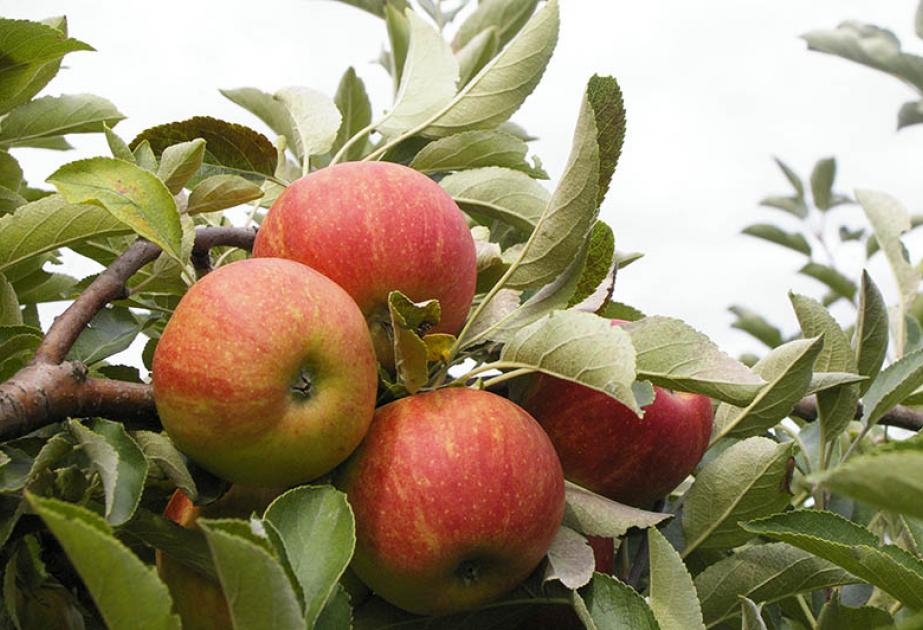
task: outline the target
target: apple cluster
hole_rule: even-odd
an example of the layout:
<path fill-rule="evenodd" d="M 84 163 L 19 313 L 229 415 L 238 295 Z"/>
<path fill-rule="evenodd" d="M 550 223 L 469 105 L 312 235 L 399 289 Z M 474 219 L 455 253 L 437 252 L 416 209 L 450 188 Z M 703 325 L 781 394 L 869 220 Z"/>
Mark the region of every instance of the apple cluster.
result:
<path fill-rule="evenodd" d="M 470 309 L 476 288 L 476 251 L 465 216 L 441 186 L 413 169 L 386 162 L 356 162 L 320 169 L 292 183 L 273 203 L 258 233 L 251 258 L 220 267 L 195 284 L 180 301 L 157 346 L 152 367 L 155 402 L 164 427 L 177 446 L 203 468 L 235 484 L 233 492 L 205 510 L 221 515 L 244 515 L 263 508 L 278 490 L 328 476 L 346 493 L 355 516 L 357 542 L 351 569 L 369 588 L 394 605 L 414 613 L 434 615 L 474 608 L 502 595 L 520 583 L 542 562 L 564 514 L 564 477 L 611 498 L 634 505 L 648 505 L 680 484 L 700 459 L 710 436 L 712 413 L 709 399 L 658 389 L 643 421 L 615 400 L 577 384 L 542 375 L 533 382 L 520 406 L 497 394 L 465 387 L 446 387 L 401 398 L 376 409 L 379 370 L 394 369 L 388 298 L 396 290 L 414 301 L 439 300 L 442 318 L 431 332 L 458 334 Z M 207 628 L 229 623 L 219 586 L 161 554 L 157 565 L 175 596 L 178 612 Z M 178 491 L 166 515 L 184 526 L 192 526 L 202 511 Z M 188 592 L 210 593 L 197 603 L 182 598 Z"/>

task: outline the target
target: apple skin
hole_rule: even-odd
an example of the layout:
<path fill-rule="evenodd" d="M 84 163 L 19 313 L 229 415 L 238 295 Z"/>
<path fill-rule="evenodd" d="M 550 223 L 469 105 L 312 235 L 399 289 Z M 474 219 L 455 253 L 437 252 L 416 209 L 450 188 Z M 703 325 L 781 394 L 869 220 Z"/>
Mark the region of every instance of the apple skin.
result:
<path fill-rule="evenodd" d="M 542 560 L 562 520 L 564 505 L 563 477 L 558 457 L 543 430 L 523 409 L 495 394 L 463 388 L 449 388 L 401 399 L 378 409 L 366 439 L 338 473 L 337 483 L 347 494 L 356 518 L 357 542 L 352 566 L 358 576 L 377 594 L 395 606 L 416 614 L 441 615 L 474 608 L 498 597 L 520 584 Z"/>
<path fill-rule="evenodd" d="M 361 441 L 373 416 L 377 389 L 377 369 L 371 340 L 362 314 L 349 296 L 332 281 L 304 265 L 282 259 L 249 259 L 218 268 L 196 283 L 180 301 L 155 350 L 153 362 L 153 392 L 160 420 L 177 447 L 207 470 L 234 483 L 257 486 L 288 486 L 318 478 L 343 461 Z M 304 395 L 305 384 L 299 381 L 304 375 L 311 381 Z"/>
<path fill-rule="evenodd" d="M 181 617 L 184 630 L 225 630 L 232 627 L 228 605 L 219 582 L 174 558 L 159 549 L 156 553 L 156 562 L 159 575 L 170 590 L 176 612 Z M 186 528 L 195 528 L 197 519 L 201 516 L 208 518 L 246 518 L 253 512 L 262 513 L 269 504 L 283 490 L 232 486 L 230 490 L 216 502 L 204 507 L 197 506 L 180 490 L 175 490 L 164 512 L 165 517 Z"/>
<path fill-rule="evenodd" d="M 572 382 L 540 374 L 524 396 L 522 404 L 539 422 L 548 434 L 558 453 L 567 479 L 592 491 L 624 504 L 647 508 L 678 486 L 693 470 L 705 453 L 712 431 L 713 411 L 710 399 L 704 395 L 676 392 L 654 386 L 654 401 L 645 407 L 643 420 L 621 403 L 602 393 Z M 625 322 L 613 320 L 614 326 Z"/>
<path fill-rule="evenodd" d="M 390 341 L 385 337 L 389 323 L 387 302 L 389 292 L 397 289 L 416 302 L 437 298 L 441 307 L 441 321 L 430 332 L 455 334 L 459 331 L 470 309 L 475 290 L 477 270 L 475 246 L 463 214 L 453 200 L 438 184 L 414 169 L 388 162 L 351 162 L 320 169 L 291 183 L 272 205 L 260 227 L 253 248 L 253 255 L 292 259 L 308 265 L 335 281 L 351 295 L 368 319 L 375 344 L 384 365 L 390 363 Z"/>

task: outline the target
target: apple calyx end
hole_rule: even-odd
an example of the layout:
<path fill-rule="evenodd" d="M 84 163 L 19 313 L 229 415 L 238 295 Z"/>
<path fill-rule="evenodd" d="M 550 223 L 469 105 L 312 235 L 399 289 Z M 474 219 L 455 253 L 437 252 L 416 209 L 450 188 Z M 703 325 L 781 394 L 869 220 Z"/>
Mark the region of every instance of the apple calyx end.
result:
<path fill-rule="evenodd" d="M 308 402 L 313 396 L 313 383 L 310 372 L 306 366 L 301 366 L 298 371 L 289 388 L 290 394 L 292 398 L 299 402 Z"/>

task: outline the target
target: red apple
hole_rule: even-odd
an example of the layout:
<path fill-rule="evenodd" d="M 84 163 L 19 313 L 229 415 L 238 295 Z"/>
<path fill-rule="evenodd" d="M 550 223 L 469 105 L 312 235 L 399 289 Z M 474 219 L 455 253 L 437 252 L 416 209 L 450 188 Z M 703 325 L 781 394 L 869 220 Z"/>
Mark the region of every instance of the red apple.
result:
<path fill-rule="evenodd" d="M 219 582 L 164 552 L 158 550 L 156 554 L 157 567 L 161 578 L 170 590 L 176 613 L 181 617 L 184 630 L 225 630 L 232 627 L 228 605 Z M 174 493 L 165 510 L 164 516 L 184 527 L 195 528 L 197 519 L 201 516 L 208 518 L 247 518 L 252 512 L 261 513 L 282 490 L 234 486 L 219 500 L 203 508 L 194 505 L 187 495 L 178 490 Z"/>
<path fill-rule="evenodd" d="M 249 259 L 218 268 L 195 284 L 181 300 L 156 346 L 153 362 L 153 391 L 160 420 L 177 447 L 209 471 L 232 482 L 258 486 L 288 486 L 318 478 L 344 460 L 362 440 L 374 412 L 377 384 L 376 365 L 371 340 L 361 312 L 351 298 L 335 283 L 302 264 L 280 259 Z"/>
<path fill-rule="evenodd" d="M 447 193 L 431 179 L 412 169 L 388 162 L 353 162 L 320 169 L 290 184 L 272 205 L 259 231 L 253 249 L 254 255 L 286 258 L 305 263 L 335 281 L 351 295 L 366 316 L 382 363 L 389 364 L 390 346 L 386 331 L 390 324 L 387 301 L 389 292 L 397 289 L 416 302 L 437 298 L 441 306 L 441 321 L 431 332 L 458 333 L 470 309 L 476 285 L 476 256 L 474 243 L 462 212 Z"/>
<path fill-rule="evenodd" d="M 565 476 L 573 482 L 621 503 L 646 508 L 678 486 L 691 472 L 701 459 L 711 436 L 713 417 L 711 401 L 707 396 L 672 391 L 656 386 L 654 401 L 643 408 L 645 417 L 640 418 L 626 406 L 604 394 L 575 383 L 540 374 L 524 399 L 523 405 L 541 424 L 548 434 L 560 457 Z M 613 326 L 623 323 L 615 320 Z"/>
<path fill-rule="evenodd" d="M 339 473 L 338 483 L 346 492 L 356 517 L 357 543 L 352 565 L 357 575 L 382 598 L 399 607 L 417 614 L 446 614 L 474 608 L 496 598 L 520 584 L 542 560 L 560 524 L 565 504 L 561 466 L 545 433 L 527 413 L 506 399 L 488 392 L 454 387 L 402 399 L 378 409 L 367 437 Z"/>

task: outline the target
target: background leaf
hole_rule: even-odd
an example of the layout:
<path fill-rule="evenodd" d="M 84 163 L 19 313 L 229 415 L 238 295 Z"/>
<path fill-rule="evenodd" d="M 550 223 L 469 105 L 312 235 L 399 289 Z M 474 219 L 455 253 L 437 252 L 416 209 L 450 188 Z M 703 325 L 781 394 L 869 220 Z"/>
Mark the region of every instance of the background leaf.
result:
<path fill-rule="evenodd" d="M 521 171 L 533 177 L 547 179 L 547 175 L 540 169 L 536 169 L 524 159 L 528 151 L 528 145 L 523 141 L 510 134 L 497 130 L 473 130 L 448 136 L 432 142 L 423 148 L 414 158 L 409 166 L 424 173 L 448 172 L 495 166 Z"/>
<path fill-rule="evenodd" d="M 701 609 L 692 579 L 680 556 L 667 539 L 655 528 L 649 528 L 648 533 L 650 560 L 650 606 L 662 630 L 705 630 Z"/>
<path fill-rule="evenodd" d="M 440 184 L 453 198 L 465 212 L 481 221 L 499 220 L 515 228 L 528 237 L 548 205 L 550 194 L 543 186 L 524 173 L 502 167 L 486 167 L 454 173 L 441 179 Z"/>

